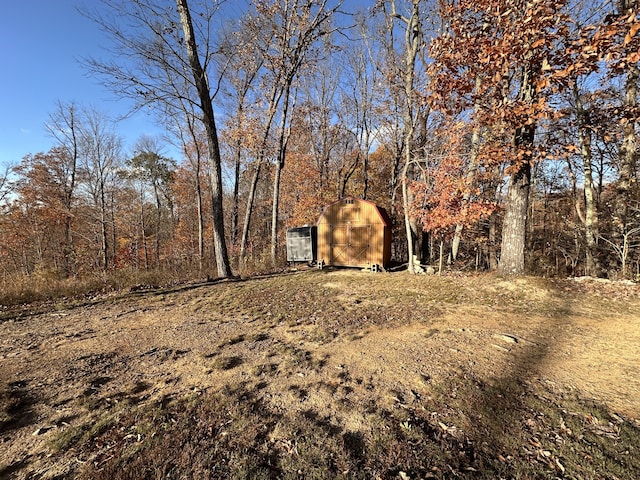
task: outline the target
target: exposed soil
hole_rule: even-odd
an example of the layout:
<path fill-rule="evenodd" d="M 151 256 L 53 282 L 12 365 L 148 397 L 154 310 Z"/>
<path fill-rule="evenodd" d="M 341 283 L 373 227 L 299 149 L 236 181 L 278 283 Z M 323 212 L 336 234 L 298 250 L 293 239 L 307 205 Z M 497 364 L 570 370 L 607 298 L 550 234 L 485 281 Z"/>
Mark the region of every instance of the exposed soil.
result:
<path fill-rule="evenodd" d="M 245 455 L 263 455 L 251 472 L 233 469 L 231 456 L 224 470 L 248 478 L 452 478 L 456 476 L 518 478 L 638 478 L 640 464 L 625 458 L 640 458 L 640 291 L 638 285 L 585 279 L 556 281 L 535 278 L 503 279 L 493 276 L 411 276 L 404 273 L 372 273 L 349 270 L 304 270 L 270 277 L 115 294 L 87 300 L 81 305 L 28 306 L 4 312 L 0 327 L 0 479 L 89 477 L 117 468 L 119 459 L 151 454 L 151 446 L 163 433 L 153 425 L 171 425 L 171 420 L 150 421 L 147 430 L 140 427 L 153 411 L 174 411 L 174 424 L 181 424 L 177 411 L 217 401 L 219 415 L 207 445 L 227 445 L 229 432 L 240 435 L 248 429 L 238 417 L 252 415 L 255 430 Z M 338 437 L 348 456 L 324 458 L 322 443 Z M 399 452 L 375 450 L 390 428 Z M 434 453 L 428 462 L 416 454 L 446 443 L 448 460 Z M 613 466 L 599 466 L 594 452 L 610 448 Z M 311 423 L 323 434 L 313 438 L 296 419 Z M 300 434 L 315 448 L 304 467 L 304 448 Z M 247 411 L 229 406 L 245 403 Z M 216 460 L 201 461 L 212 469 Z M 156 478 L 178 478 L 165 473 Z M 569 445 L 578 460 L 562 445 Z"/>

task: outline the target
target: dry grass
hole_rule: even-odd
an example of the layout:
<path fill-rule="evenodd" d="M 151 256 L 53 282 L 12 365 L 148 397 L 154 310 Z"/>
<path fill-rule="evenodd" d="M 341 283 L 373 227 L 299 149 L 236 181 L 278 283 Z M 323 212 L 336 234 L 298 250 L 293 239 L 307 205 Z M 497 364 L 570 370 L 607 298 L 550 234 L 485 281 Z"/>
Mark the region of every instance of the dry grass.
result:
<path fill-rule="evenodd" d="M 113 445 L 108 456 L 100 455 L 79 472 L 79 477 L 90 479 L 137 478 L 363 478 L 403 478 L 401 471 L 410 478 L 620 478 L 633 479 L 640 473 L 639 445 L 640 436 L 637 428 L 594 403 L 584 401 L 572 393 L 545 389 L 538 385 L 526 387 L 512 382 L 479 389 L 477 385 L 447 384 L 439 395 L 388 410 L 368 404 L 363 427 L 356 431 L 308 409 L 297 415 L 290 415 L 262 401 L 260 390 L 242 385 L 219 394 L 183 399 L 164 405 L 154 404 L 123 417 L 100 436 L 99 443 Z M 457 389 L 459 401 L 451 400 L 450 389 Z M 92 438 L 84 432 L 85 443 Z"/>
<path fill-rule="evenodd" d="M 21 305 L 44 302 L 55 305 L 66 306 L 109 292 L 155 288 L 179 283 L 190 275 L 180 275 L 170 271 L 158 270 L 144 271 L 132 269 L 123 269 L 105 274 L 87 275 L 80 278 L 61 278 L 53 274 L 37 273 L 30 275 L 14 275 L 0 280 L 0 305 L 5 311 Z"/>
<path fill-rule="evenodd" d="M 78 307 L 10 319 L 0 325 L 0 375 L 0 431 L 7 454 L 0 462 L 0 478 L 228 478 L 281 479 L 513 478 L 640 479 L 640 401 L 636 395 L 639 388 L 640 299 L 636 285 L 592 282 L 554 281 L 535 278 L 507 279 L 491 276 L 416 277 L 403 274 L 373 274 L 350 270 L 320 271 L 315 270 L 212 284 L 139 291 Z"/>

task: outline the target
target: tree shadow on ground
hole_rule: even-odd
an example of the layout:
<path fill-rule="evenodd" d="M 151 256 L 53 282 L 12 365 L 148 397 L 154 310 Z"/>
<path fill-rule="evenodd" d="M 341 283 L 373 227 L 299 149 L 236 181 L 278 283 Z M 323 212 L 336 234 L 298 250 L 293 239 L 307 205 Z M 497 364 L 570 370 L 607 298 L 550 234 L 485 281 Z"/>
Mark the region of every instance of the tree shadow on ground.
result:
<path fill-rule="evenodd" d="M 9 382 L 0 392 L 0 435 L 7 434 L 14 430 L 35 424 L 36 418 L 33 408 L 38 400 L 29 393 L 28 385 L 30 381 L 24 380 Z M 17 461 L 9 465 L 4 465 L 0 457 L 0 479 L 11 478 L 17 473 L 28 465 L 28 461 L 25 459 Z"/>
<path fill-rule="evenodd" d="M 640 437 L 640 429 L 633 423 L 613 414 L 604 406 L 587 399 L 579 392 L 542 378 L 543 367 L 549 356 L 562 350 L 564 334 L 556 318 L 550 317 L 547 324 L 534 333 L 539 342 L 519 341 L 507 352 L 495 352 L 509 356 L 508 367 L 489 378 L 482 378 L 472 375 L 458 392 L 459 401 L 452 403 L 466 418 L 470 430 L 464 434 L 464 446 L 460 442 L 460 450 L 466 453 L 452 471 L 471 478 L 622 478 L 631 479 L 640 478 L 640 461 L 628 452 L 636 450 Z M 571 321 L 571 306 L 565 306 L 562 322 Z"/>
<path fill-rule="evenodd" d="M 20 460 L 0 469 L 0 480 L 8 480 L 14 478 L 15 475 L 28 465 L 28 462 L 25 460 Z"/>
<path fill-rule="evenodd" d="M 4 389 L 0 391 L 0 429 L 0 433 L 3 433 L 32 424 L 35 420 L 35 416 L 32 407 L 37 403 L 37 399 L 29 393 L 28 384 L 28 380 L 20 380 L 8 383 Z"/>

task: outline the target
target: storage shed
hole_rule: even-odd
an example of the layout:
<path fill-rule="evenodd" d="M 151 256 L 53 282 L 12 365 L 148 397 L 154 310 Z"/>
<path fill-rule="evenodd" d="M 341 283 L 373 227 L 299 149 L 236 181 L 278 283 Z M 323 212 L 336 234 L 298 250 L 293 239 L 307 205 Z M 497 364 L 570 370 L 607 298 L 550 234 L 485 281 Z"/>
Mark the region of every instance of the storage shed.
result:
<path fill-rule="evenodd" d="M 286 233 L 287 262 L 313 262 L 316 260 L 317 228 L 316 226 L 305 226 L 289 228 Z"/>
<path fill-rule="evenodd" d="M 390 261 L 391 253 L 391 221 L 386 211 L 372 202 L 356 198 L 348 197 L 326 206 L 318 222 L 318 232 L 317 261 L 326 265 L 339 266 L 369 267 L 378 266 L 387 267 Z"/>

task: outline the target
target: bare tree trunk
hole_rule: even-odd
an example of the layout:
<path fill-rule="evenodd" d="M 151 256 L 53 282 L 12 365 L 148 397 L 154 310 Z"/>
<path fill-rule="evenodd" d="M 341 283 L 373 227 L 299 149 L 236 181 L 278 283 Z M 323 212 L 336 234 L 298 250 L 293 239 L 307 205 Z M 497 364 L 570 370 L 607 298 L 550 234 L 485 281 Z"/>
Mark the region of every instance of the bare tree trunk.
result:
<path fill-rule="evenodd" d="M 479 95 L 474 108 L 475 117 L 471 143 L 471 147 L 469 163 L 469 169 L 467 173 L 466 180 L 465 189 L 462 200 L 464 210 L 470 199 L 478 165 L 477 160 L 480 143 L 481 125 L 477 118 L 480 107 L 480 98 Z M 458 223 L 455 228 L 451 251 L 453 263 L 457 260 L 462 233 L 464 227 L 462 223 Z M 479 74 L 475 79 L 475 89 L 477 93 L 482 85 L 482 80 Z"/>
<path fill-rule="evenodd" d="M 199 271 L 201 274 L 203 270 L 204 254 L 204 208 L 203 204 L 201 179 L 200 178 L 202 154 L 192 119 L 187 114 L 186 116 L 189 132 L 194 144 L 196 158 L 195 161 L 195 181 L 196 199 L 197 219 L 198 241 L 198 265 Z M 187 144 L 186 143 L 183 138 L 183 145 Z M 187 154 L 186 147 L 185 149 L 185 155 Z"/>
<path fill-rule="evenodd" d="M 489 270 L 494 271 L 498 270 L 498 259 L 496 250 L 497 240 L 497 215 L 494 211 L 489 218 L 488 246 L 488 262 Z"/>
<path fill-rule="evenodd" d="M 286 130 L 286 125 L 289 112 L 290 94 L 291 83 L 287 83 L 284 93 L 284 102 L 281 116 L 278 152 L 278 156 L 275 167 L 273 191 L 272 204 L 271 241 L 271 261 L 275 265 L 277 258 L 277 245 L 279 202 L 281 173 L 285 163 L 286 150 L 289 136 Z"/>
<path fill-rule="evenodd" d="M 419 6 L 420 0 L 412 0 L 412 12 L 409 18 L 402 17 L 396 13 L 395 3 L 392 1 L 392 17 L 401 19 L 406 25 L 405 37 L 406 51 L 405 69 L 403 73 L 406 106 L 404 116 L 404 146 L 405 150 L 404 167 L 402 173 L 402 187 L 405 230 L 407 238 L 408 262 L 408 270 L 411 274 L 415 273 L 414 256 L 414 249 L 416 237 L 409 212 L 411 201 L 408 183 L 409 179 L 409 174 L 412 170 L 413 160 L 413 153 L 412 149 L 414 128 L 413 108 L 414 84 L 416 57 L 421 44 L 421 37 L 422 33 L 419 16 Z"/>
<path fill-rule="evenodd" d="M 116 209 L 115 194 L 112 190 L 110 193 L 110 206 L 109 211 L 111 227 L 111 261 L 114 268 L 117 268 L 117 240 L 116 219 L 116 215 L 115 211 Z"/>
<path fill-rule="evenodd" d="M 248 238 L 253 207 L 255 196 L 261 168 L 261 162 L 259 159 L 254 166 L 254 169 L 247 199 L 247 203 L 240 247 L 240 259 L 244 260 L 246 253 L 246 249 L 248 242 Z"/>
<path fill-rule="evenodd" d="M 199 57 L 192 22 L 187 0 L 176 0 L 177 7 L 180 15 L 190 65 L 200 101 L 206 134 L 209 153 L 210 175 L 212 194 L 213 226 L 214 245 L 218 277 L 225 278 L 230 277 L 232 274 L 229 262 L 224 226 L 222 187 L 221 160 L 214 112 L 206 73 L 203 69 Z"/>
<path fill-rule="evenodd" d="M 73 218 L 72 209 L 75 197 L 76 177 L 79 158 L 79 126 L 78 113 L 75 103 L 65 105 L 58 101 L 56 112 L 50 116 L 50 122 L 46 126 L 50 135 L 58 141 L 67 158 L 61 159 L 65 177 L 60 179 L 62 183 L 65 214 L 64 224 L 63 269 L 64 273 L 67 278 L 75 271 L 75 251 L 72 232 L 72 222 Z M 0 188 L 4 182 L 0 181 Z M 1 180 L 7 180 L 4 176 Z"/>
<path fill-rule="evenodd" d="M 275 117 L 277 105 L 282 95 L 282 90 L 278 89 L 278 85 L 274 82 L 271 92 L 269 108 L 266 123 L 261 142 L 260 148 L 254 169 L 246 205 L 245 216 L 240 248 L 240 259 L 244 261 L 248 240 L 249 230 L 256 190 L 262 165 L 265 159 L 271 126 Z"/>
<path fill-rule="evenodd" d="M 636 145 L 637 141 L 636 134 L 636 121 L 630 120 L 623 125 L 623 134 L 622 143 L 619 150 L 620 166 L 619 179 L 617 185 L 616 212 L 616 219 L 621 227 L 621 234 L 626 244 L 629 230 L 634 227 L 630 221 L 631 214 L 629 210 L 630 202 L 633 192 L 633 184 L 637 183 L 634 177 L 636 171 L 637 155 Z M 624 102 L 624 110 L 630 113 L 637 110 L 638 82 L 640 75 L 640 70 L 637 63 L 628 63 L 624 88 L 625 95 Z M 619 8 L 621 15 L 632 9 L 638 10 L 638 0 L 619 0 Z M 622 275 L 627 278 L 629 274 L 626 262 L 622 263 Z"/>
<path fill-rule="evenodd" d="M 532 153 L 536 127 L 536 122 L 522 126 L 516 129 L 513 144 L 517 152 L 522 153 L 522 158 L 517 165 L 511 167 L 517 167 L 510 177 L 507 198 L 506 211 L 503 225 L 500 261 L 498 267 L 498 272 L 503 275 L 521 275 L 525 273 L 524 251 L 525 247 L 531 176 Z M 521 101 L 528 105 L 532 104 L 536 95 L 536 87 L 535 83 L 540 67 L 535 65 L 524 70 L 519 95 Z"/>
<path fill-rule="evenodd" d="M 237 245 L 239 234 L 239 192 L 240 174 L 242 153 L 241 149 L 242 145 L 242 141 L 239 135 L 235 147 L 234 177 L 233 203 L 232 210 L 231 240 L 233 245 Z"/>
<path fill-rule="evenodd" d="M 412 228 L 412 224 L 409 212 L 410 207 L 408 185 L 408 172 L 411 159 L 411 154 L 407 145 L 407 154 L 405 154 L 405 163 L 402 175 L 402 193 L 405 230 L 407 244 L 408 264 L 408 271 L 413 274 L 415 270 L 414 252 L 415 236 Z"/>
<path fill-rule="evenodd" d="M 196 157 L 195 180 L 196 197 L 198 241 L 198 264 L 199 272 L 202 273 L 204 266 L 205 247 L 204 242 L 205 241 L 204 236 L 204 211 L 202 185 L 200 177 L 201 167 L 201 155 L 200 148 L 196 139 L 195 134 L 193 134 L 192 137 L 196 145 Z"/>
<path fill-rule="evenodd" d="M 367 200 L 369 185 L 369 159 L 370 155 L 368 151 L 365 151 L 363 155 L 363 190 L 362 199 Z M 368 149 L 369 141 L 369 133 L 366 134 L 367 139 L 365 143 Z"/>
<path fill-rule="evenodd" d="M 597 242 L 599 236 L 598 215 L 598 207 L 595 198 L 595 194 L 593 182 L 592 153 L 591 145 L 592 141 L 592 135 L 590 121 L 588 113 L 584 108 L 581 97 L 578 91 L 577 83 L 575 81 L 572 86 L 576 104 L 579 135 L 580 149 L 583 161 L 584 173 L 584 189 L 585 211 L 584 217 L 586 252 L 586 266 L 585 270 L 586 275 L 600 276 L 602 272 L 598 259 Z"/>
<path fill-rule="evenodd" d="M 107 209 L 105 195 L 105 185 L 102 183 L 100 186 L 100 212 L 101 234 L 102 251 L 103 267 L 105 273 L 110 268 L 109 262 L 109 246 L 107 224 Z"/>
<path fill-rule="evenodd" d="M 160 268 L 160 253 L 161 241 L 160 237 L 161 229 L 160 230 L 161 222 L 161 218 L 162 212 L 161 207 L 161 203 L 157 186 L 154 180 L 153 186 L 156 203 L 156 214 L 155 237 L 155 250 L 154 259 L 155 257 L 156 268 Z"/>
<path fill-rule="evenodd" d="M 144 192 L 142 183 L 141 181 L 140 202 L 140 234 L 143 248 L 144 262 L 144 267 L 146 272 L 149 268 L 149 263 L 148 250 L 145 231 L 146 229 L 145 215 L 144 202 Z"/>
<path fill-rule="evenodd" d="M 73 242 L 72 229 L 72 222 L 73 216 L 71 211 L 72 205 L 72 197 L 65 198 L 65 207 L 64 234 L 64 241 L 65 243 L 63 251 L 63 268 L 65 277 L 70 277 L 75 269 L 74 264 L 75 250 Z"/>
<path fill-rule="evenodd" d="M 502 233 L 501 255 L 498 267 L 499 273 L 503 275 L 522 275 L 525 269 L 524 260 L 525 234 L 526 230 L 531 171 L 531 165 L 527 162 L 522 165 L 517 172 L 511 175 L 508 190 L 506 204 L 507 204 Z"/>
<path fill-rule="evenodd" d="M 277 245 L 278 223 L 279 201 L 279 194 L 281 175 L 284 162 L 284 158 L 279 158 L 276 163 L 276 166 L 274 174 L 274 180 L 272 202 L 271 240 L 271 260 L 274 266 L 277 260 Z M 284 157 L 284 152 L 278 155 Z"/>
<path fill-rule="evenodd" d="M 199 272 L 202 272 L 203 268 L 204 252 L 204 211 L 202 197 L 202 189 L 199 176 L 200 169 L 199 160 L 198 161 L 198 167 L 196 171 L 196 178 L 195 182 L 196 192 L 196 199 L 198 231 L 198 264 Z"/>

